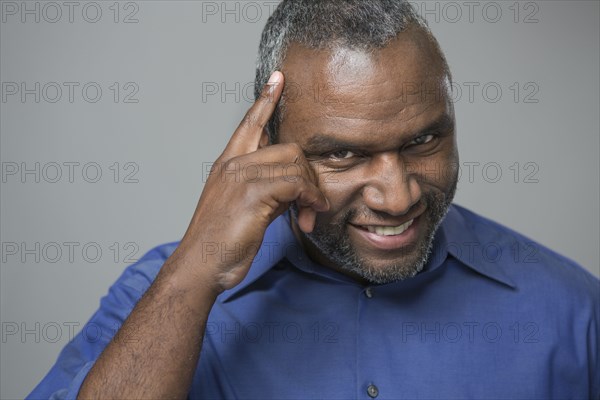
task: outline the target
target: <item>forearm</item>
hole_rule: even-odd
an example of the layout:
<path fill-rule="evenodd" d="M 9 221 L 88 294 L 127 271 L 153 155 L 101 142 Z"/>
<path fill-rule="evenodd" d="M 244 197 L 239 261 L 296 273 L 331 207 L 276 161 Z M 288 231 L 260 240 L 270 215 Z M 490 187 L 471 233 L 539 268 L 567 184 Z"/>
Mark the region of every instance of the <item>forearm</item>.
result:
<path fill-rule="evenodd" d="M 264 129 L 272 115 L 283 90 L 283 74 L 275 72 L 234 133 L 207 180 L 189 226 L 178 248 L 164 265 L 155 281 L 127 319 L 117 335 L 125 340 L 114 339 L 103 352 L 83 383 L 78 398 L 184 398 L 188 393 L 198 359 L 207 318 L 218 294 L 239 284 L 245 277 L 257 252 L 256 243 L 261 241 L 269 224 L 295 201 L 300 209 L 298 221 L 299 228 L 309 233 L 313 229 L 317 212 L 329 210 L 329 203 L 317 186 L 318 180 L 299 145 L 287 143 L 263 147 L 266 137 Z M 226 179 L 229 171 L 248 166 L 259 168 L 258 179 Z M 225 249 L 238 249 L 236 256 L 205 251 L 204 247 L 206 243 L 216 244 Z M 273 176 L 272 165 L 286 166 L 292 164 L 300 167 L 295 169 L 279 168 Z"/>
<path fill-rule="evenodd" d="M 190 274 L 191 269 L 180 260 L 168 259 L 154 282 L 136 306 L 121 328 L 99 358 L 83 383 L 78 398 L 186 398 L 198 360 L 207 318 L 218 293 L 210 285 L 204 284 L 200 273 Z"/>

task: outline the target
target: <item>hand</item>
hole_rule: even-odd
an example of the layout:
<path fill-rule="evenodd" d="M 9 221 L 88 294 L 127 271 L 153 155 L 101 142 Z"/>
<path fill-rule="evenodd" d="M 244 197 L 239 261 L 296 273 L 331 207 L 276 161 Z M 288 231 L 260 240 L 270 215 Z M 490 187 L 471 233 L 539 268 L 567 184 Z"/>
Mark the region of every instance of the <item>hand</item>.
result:
<path fill-rule="evenodd" d="M 259 248 L 268 225 L 288 208 L 290 203 L 295 201 L 299 209 L 298 224 L 301 231 L 308 232 L 313 230 L 317 212 L 328 211 L 329 203 L 317 186 L 317 177 L 305 158 L 301 148 L 295 143 L 267 145 L 267 136 L 264 128 L 272 115 L 283 90 L 283 73 L 274 72 L 259 98 L 249 110 L 229 141 L 224 151 L 216 161 L 206 183 L 191 222 L 177 251 L 186 261 L 187 269 L 193 271 L 218 292 L 233 287 L 244 278 Z"/>

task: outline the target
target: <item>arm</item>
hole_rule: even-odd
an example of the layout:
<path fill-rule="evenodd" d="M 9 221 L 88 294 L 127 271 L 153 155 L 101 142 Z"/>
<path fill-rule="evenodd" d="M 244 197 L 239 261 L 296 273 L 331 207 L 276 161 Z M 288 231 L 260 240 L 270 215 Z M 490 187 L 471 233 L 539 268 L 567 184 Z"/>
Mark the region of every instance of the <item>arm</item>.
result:
<path fill-rule="evenodd" d="M 271 116 L 282 91 L 283 75 L 277 72 L 272 77 L 261 96 L 248 112 L 216 163 L 216 168 L 208 179 L 191 222 L 179 246 L 162 267 L 155 281 L 135 307 L 115 337 L 100 356 L 83 383 L 78 398 L 186 398 L 200 353 L 204 328 L 217 294 L 238 284 L 246 275 L 257 250 L 256 243 L 261 241 L 269 224 L 288 208 L 290 202 L 296 201 L 300 209 L 299 227 L 307 232 L 313 229 L 316 212 L 328 210 L 328 202 L 315 184 L 316 179 L 298 146 L 293 144 L 283 144 L 264 147 L 265 139 L 264 127 Z M 246 182 L 230 177 L 231 171 L 240 170 L 246 165 L 262 168 L 261 179 Z M 219 252 L 202 252 L 205 243 L 224 244 L 228 249 L 240 248 L 240 257 L 221 257 Z M 282 166 L 297 163 L 301 168 L 273 168 L 273 164 Z M 119 337 L 136 337 L 135 341 L 118 340 Z M 255 249 L 252 253 L 244 249 Z M 292 171 L 293 177 L 287 176 Z"/>

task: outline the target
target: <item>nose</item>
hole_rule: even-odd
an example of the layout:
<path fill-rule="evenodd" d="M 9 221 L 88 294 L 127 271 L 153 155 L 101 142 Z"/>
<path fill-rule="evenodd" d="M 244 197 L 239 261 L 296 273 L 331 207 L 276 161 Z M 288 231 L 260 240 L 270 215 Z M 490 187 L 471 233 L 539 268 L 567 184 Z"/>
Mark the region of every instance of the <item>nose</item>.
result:
<path fill-rule="evenodd" d="M 422 193 L 420 185 L 416 177 L 407 170 L 406 165 L 399 154 L 395 152 L 391 153 L 380 154 L 372 158 L 367 172 L 368 176 L 367 180 L 362 192 L 363 200 L 366 206 L 375 211 L 384 212 L 393 216 L 397 216 L 405 214 L 416 204 L 420 201 Z"/>

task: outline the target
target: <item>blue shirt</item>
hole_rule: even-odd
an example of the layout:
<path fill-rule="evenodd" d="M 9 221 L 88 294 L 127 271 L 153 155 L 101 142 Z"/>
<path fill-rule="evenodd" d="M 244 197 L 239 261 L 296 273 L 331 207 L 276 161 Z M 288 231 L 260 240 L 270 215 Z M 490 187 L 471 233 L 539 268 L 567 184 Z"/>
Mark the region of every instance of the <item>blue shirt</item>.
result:
<path fill-rule="evenodd" d="M 200 359 L 188 397 L 192 399 L 292 399 L 509 398 L 513 399 L 584 398 L 600 399 L 600 371 L 598 350 L 600 281 L 573 262 L 515 232 L 453 204 L 436 235 L 433 253 L 424 270 L 412 279 L 378 286 L 363 286 L 344 275 L 311 262 L 299 246 L 289 226 L 289 215 L 282 215 L 271 224 L 247 277 L 238 286 L 219 295 L 208 320 Z M 101 305 L 82 332 L 65 347 L 50 372 L 28 397 L 33 398 L 75 398 L 82 382 L 100 353 L 150 284 L 178 243 L 159 246 L 127 269 L 102 300 Z"/>

